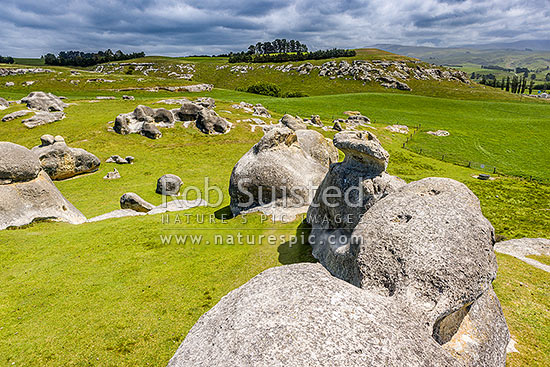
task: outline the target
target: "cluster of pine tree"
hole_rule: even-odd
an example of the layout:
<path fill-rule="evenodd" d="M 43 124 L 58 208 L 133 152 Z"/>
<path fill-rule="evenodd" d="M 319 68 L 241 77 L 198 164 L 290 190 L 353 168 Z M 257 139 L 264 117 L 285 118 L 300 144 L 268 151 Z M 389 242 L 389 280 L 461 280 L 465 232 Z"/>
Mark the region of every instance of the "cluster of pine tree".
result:
<path fill-rule="evenodd" d="M 0 63 L 7 64 L 12 64 L 16 61 L 12 58 L 14 57 L 4 57 L 0 55 Z"/>
<path fill-rule="evenodd" d="M 519 76 L 515 75 L 511 78 L 510 77 L 504 78 L 499 82 L 492 74 L 492 78 L 488 78 L 484 75 L 479 83 L 489 86 L 502 89 L 512 93 L 523 94 L 528 88 L 531 95 L 535 84 L 535 82 L 533 78 L 530 79 L 529 86 L 527 80 L 528 78 L 522 75 Z"/>
<path fill-rule="evenodd" d="M 119 61 L 142 57 L 146 56 L 144 52 L 126 54 L 119 50 L 113 53 L 110 49 L 93 53 L 87 53 L 80 51 L 67 51 L 61 52 L 56 56 L 51 53 L 42 56 L 46 65 L 65 66 L 75 66 L 84 67 L 91 66 L 106 62 Z"/>
<path fill-rule="evenodd" d="M 307 45 L 301 43 L 301 42 L 294 40 L 287 41 L 286 39 L 277 39 L 271 42 L 259 42 L 254 45 L 249 45 L 247 54 L 262 54 L 285 53 L 295 53 L 299 52 L 304 53 L 308 52 L 308 48 Z"/>
<path fill-rule="evenodd" d="M 302 52 L 290 53 L 260 54 L 248 53 L 243 52 L 229 55 L 229 63 L 240 63 L 238 62 L 253 63 L 280 62 L 297 61 L 316 60 L 343 57 L 352 57 L 356 56 L 355 50 L 335 49 L 323 50 L 304 53 Z"/>

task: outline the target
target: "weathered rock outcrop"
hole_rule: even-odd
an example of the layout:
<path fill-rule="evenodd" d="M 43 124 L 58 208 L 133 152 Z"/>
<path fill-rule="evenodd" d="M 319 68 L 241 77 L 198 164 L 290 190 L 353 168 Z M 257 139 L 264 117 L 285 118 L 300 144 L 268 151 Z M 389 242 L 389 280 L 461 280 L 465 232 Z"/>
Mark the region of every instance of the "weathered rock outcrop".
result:
<path fill-rule="evenodd" d="M 465 342 L 461 354 L 450 352 L 434 340 L 431 333 L 426 331 L 421 322 L 413 317 L 410 308 L 395 303 L 391 298 L 357 288 L 332 276 L 318 264 L 295 264 L 267 270 L 222 298 L 220 302 L 198 320 L 168 364 L 169 367 L 214 366 L 254 366 L 258 367 L 289 366 L 361 367 L 365 366 L 410 367 L 430 366 L 434 367 L 503 366 L 504 355 L 499 359 L 471 359 L 478 352 L 491 356 L 491 350 L 481 350 L 478 345 Z M 474 321 L 472 325 L 480 325 L 477 306 L 491 307 L 496 298 L 486 297 L 468 313 Z M 502 342 L 494 335 L 482 335 L 496 344 Z"/>
<path fill-rule="evenodd" d="M 181 178 L 176 175 L 170 174 L 166 174 L 161 177 L 157 180 L 156 193 L 163 195 L 177 195 L 180 189 L 183 182 Z"/>
<path fill-rule="evenodd" d="M 143 199 L 138 195 L 134 193 L 130 192 L 131 193 L 126 193 L 122 195 L 120 199 L 120 203 L 121 209 L 130 209 L 138 212 L 142 212 L 146 213 L 154 209 L 155 207 L 154 205 L 148 202 Z"/>
<path fill-rule="evenodd" d="M 61 136 L 54 137 L 50 135 L 45 135 L 41 137 L 41 145 L 32 148 L 33 153 L 37 155 L 44 171 L 54 180 L 60 180 L 70 178 L 80 174 L 92 172 L 96 171 L 100 165 L 100 160 L 94 155 L 81 148 L 74 148 L 68 147 L 64 140 Z"/>
<path fill-rule="evenodd" d="M 304 212 L 311 201 L 313 188 L 319 184 L 325 175 L 330 164 L 336 162 L 339 154 L 330 141 L 317 132 L 310 130 L 302 130 L 294 131 L 285 127 L 275 127 L 266 133 L 262 139 L 247 152 L 234 167 L 231 175 L 229 191 L 231 198 L 231 209 L 234 214 L 244 211 L 255 210 L 261 210 L 277 217 Z"/>
<path fill-rule="evenodd" d="M 221 117 L 214 111 L 203 108 L 203 109 L 199 111 L 198 116 L 195 123 L 197 128 L 202 132 L 206 134 L 222 134 L 228 132 L 231 128 L 231 124 L 225 119 Z"/>
<path fill-rule="evenodd" d="M 68 106 L 60 98 L 56 96 L 51 93 L 37 92 L 31 92 L 28 96 L 21 99 L 21 103 L 26 104 L 28 108 L 48 112 L 61 112 Z"/>
<path fill-rule="evenodd" d="M 324 256 L 334 256 L 331 251 L 337 247 L 329 241 L 336 239 L 340 242 L 348 243 L 349 237 L 364 213 L 378 201 L 390 193 L 405 185 L 404 181 L 385 172 L 389 159 L 389 155 L 374 135 L 369 132 L 357 132 L 348 131 L 337 133 L 334 138 L 334 145 L 345 153 L 345 158 L 343 162 L 332 165 L 319 187 L 308 211 L 307 220 L 312 226 L 312 243 L 314 255 L 323 262 Z"/>
<path fill-rule="evenodd" d="M 352 233 L 349 241 L 338 242 L 333 239 L 323 246 L 314 243 L 314 254 L 332 274 L 359 287 L 393 299 L 404 307 L 409 307 L 414 315 L 445 349 L 460 356 L 464 360 L 472 360 L 464 365 L 504 366 L 504 355 L 509 336 L 505 320 L 491 285 L 496 276 L 497 265 L 493 251 L 494 237 L 493 227 L 482 214 L 477 197 L 464 185 L 453 180 L 440 178 L 428 178 L 408 184 L 378 201 L 366 211 Z"/>
<path fill-rule="evenodd" d="M 20 110 L 8 114 L 6 115 L 2 118 L 2 122 L 6 122 L 11 121 L 24 116 L 32 112 L 33 111 L 27 110 Z"/>
<path fill-rule="evenodd" d="M 124 158 L 118 155 L 112 155 L 104 162 L 108 163 L 125 164 L 133 164 L 134 160 L 135 160 L 133 156 L 127 156 Z"/>
<path fill-rule="evenodd" d="M 0 230 L 10 227 L 22 226 L 37 220 L 46 219 L 64 221 L 75 224 L 83 223 L 86 219 L 72 204 L 67 201 L 55 186 L 49 177 L 42 169 L 38 157 L 31 151 L 21 146 L 6 142 L 0 142 Z"/>
<path fill-rule="evenodd" d="M 182 106 L 178 109 L 167 110 L 163 108 L 153 109 L 149 107 L 141 105 L 136 108 L 133 112 L 119 115 L 115 120 L 113 130 L 117 133 L 124 135 L 134 133 L 138 133 L 152 139 L 157 139 L 163 136 L 159 128 L 173 128 L 176 121 L 194 121 L 198 129 L 205 134 L 215 134 L 228 132 L 232 125 L 210 108 L 215 107 L 215 101 L 211 98 L 200 98 L 195 102 L 191 102 L 182 100 Z"/>
<path fill-rule="evenodd" d="M 36 112 L 35 115 L 29 118 L 22 121 L 23 125 L 24 125 L 28 128 L 32 128 L 43 125 L 52 123 L 61 120 L 65 118 L 65 112 Z"/>

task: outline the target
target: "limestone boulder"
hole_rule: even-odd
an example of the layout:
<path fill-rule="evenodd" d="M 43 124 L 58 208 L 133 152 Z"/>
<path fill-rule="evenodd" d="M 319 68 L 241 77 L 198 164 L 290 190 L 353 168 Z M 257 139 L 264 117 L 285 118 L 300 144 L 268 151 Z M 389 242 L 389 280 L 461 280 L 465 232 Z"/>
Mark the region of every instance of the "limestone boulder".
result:
<path fill-rule="evenodd" d="M 414 309 L 429 329 L 434 329 L 448 316 L 464 308 L 470 307 L 475 301 L 491 288 L 491 283 L 496 278 L 497 262 L 493 251 L 494 237 L 493 227 L 481 212 L 479 200 L 464 184 L 446 178 L 427 178 L 404 186 L 380 200 L 367 210 L 354 230 L 350 242 L 332 250 L 330 256 L 318 257 L 332 274 L 357 286 L 393 298 L 397 301 Z"/>
<path fill-rule="evenodd" d="M 235 215 L 243 211 L 260 210 L 278 216 L 286 214 L 304 212 L 313 197 L 313 188 L 320 184 L 330 165 L 338 160 L 338 153 L 330 141 L 317 132 L 308 130 L 302 130 L 294 131 L 285 127 L 275 127 L 267 132 L 258 143 L 253 146 L 237 163 L 233 169 L 230 181 L 229 193 L 231 197 L 231 210 Z"/>
<path fill-rule="evenodd" d="M 20 110 L 8 114 L 6 115 L 2 118 L 2 122 L 6 122 L 14 120 L 18 118 L 20 118 L 32 112 L 33 111 L 27 110 Z"/>
<path fill-rule="evenodd" d="M 0 142 L 0 230 L 10 227 L 16 227 L 25 225 L 37 220 L 49 220 L 64 221 L 74 224 L 82 223 L 87 219 L 72 204 L 67 201 L 55 186 L 47 174 L 42 170 L 38 157 L 31 151 L 21 146 L 6 142 Z"/>
<path fill-rule="evenodd" d="M 231 128 L 231 124 L 225 119 L 221 117 L 215 112 L 212 110 L 204 109 L 199 111 L 196 121 L 196 127 L 202 132 L 206 134 L 220 134 L 227 133 Z"/>
<path fill-rule="evenodd" d="M 54 180 L 61 180 L 73 177 L 82 174 L 97 171 L 101 163 L 99 158 L 83 149 L 79 148 L 72 148 L 67 145 L 62 137 L 54 137 L 50 135 L 45 135 L 41 137 L 41 145 L 34 147 L 32 150 L 38 157 L 43 170 Z"/>
<path fill-rule="evenodd" d="M 58 97 L 51 93 L 37 92 L 31 92 L 28 96 L 21 99 L 21 103 L 26 104 L 28 108 L 48 112 L 62 112 L 68 105 L 65 103 Z"/>
<path fill-rule="evenodd" d="M 312 234 L 311 243 L 313 247 L 313 254 L 322 262 L 327 258 L 334 256 L 333 251 L 339 247 L 332 243 L 336 238 L 339 244 L 346 244 L 352 232 L 361 219 L 364 213 L 378 201 L 406 184 L 403 180 L 390 175 L 385 171 L 389 160 L 389 155 L 375 136 L 369 132 L 360 132 L 346 131 L 335 134 L 334 145 L 346 154 L 343 162 L 331 165 L 329 171 L 320 184 L 307 214 L 307 221 L 312 227 Z"/>
<path fill-rule="evenodd" d="M 120 199 L 120 203 L 121 209 L 130 209 L 139 212 L 148 212 L 155 208 L 155 206 L 141 198 L 139 195 L 129 192 L 131 193 L 126 193 L 122 195 Z"/>
<path fill-rule="evenodd" d="M 178 194 L 183 183 L 182 179 L 176 175 L 172 174 L 166 174 L 161 177 L 157 180 L 156 193 L 163 195 L 176 195 Z"/>
<path fill-rule="evenodd" d="M 244 366 L 267 367 L 300 366 L 343 367 L 366 366 L 407 367 L 465 367 L 464 357 L 455 357 L 441 346 L 416 320 L 411 318 L 407 308 L 401 308 L 389 298 L 353 286 L 332 276 L 318 264 L 296 264 L 268 269 L 239 288 L 231 292 L 197 321 L 169 362 L 167 367 L 216 366 Z M 486 364 L 483 366 L 496 366 L 499 364 Z"/>
<path fill-rule="evenodd" d="M 59 121 L 65 118 L 65 112 L 45 112 L 41 111 L 35 113 L 35 115 L 29 118 L 22 121 L 23 125 L 28 128 L 32 128 L 43 125 L 48 124 Z"/>
<path fill-rule="evenodd" d="M 184 101 L 179 109 L 173 110 L 174 115 L 175 115 L 177 120 L 182 121 L 194 121 L 198 118 L 198 114 L 204 107 L 198 105 L 194 103 L 188 101 Z"/>

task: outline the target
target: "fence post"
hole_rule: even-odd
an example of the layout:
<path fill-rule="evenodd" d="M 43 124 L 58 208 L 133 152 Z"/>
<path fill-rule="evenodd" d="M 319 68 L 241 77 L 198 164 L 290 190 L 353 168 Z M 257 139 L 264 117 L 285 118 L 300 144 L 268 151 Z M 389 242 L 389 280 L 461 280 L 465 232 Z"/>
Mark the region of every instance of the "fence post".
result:
<path fill-rule="evenodd" d="M 445 159 L 445 155 L 442 155 L 442 161 L 446 160 Z"/>
<path fill-rule="evenodd" d="M 496 174 L 496 167 L 494 167 L 493 174 Z"/>
<path fill-rule="evenodd" d="M 471 162 L 468 162 L 468 166 L 466 167 L 471 168 Z"/>

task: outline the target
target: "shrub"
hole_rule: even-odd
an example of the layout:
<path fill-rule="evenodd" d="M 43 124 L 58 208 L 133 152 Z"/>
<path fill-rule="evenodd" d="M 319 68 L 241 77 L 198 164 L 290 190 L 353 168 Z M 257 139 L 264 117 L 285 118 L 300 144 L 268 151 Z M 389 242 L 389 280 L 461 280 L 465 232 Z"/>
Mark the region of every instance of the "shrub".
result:
<path fill-rule="evenodd" d="M 308 97 L 309 95 L 305 93 L 298 91 L 292 91 L 294 92 L 289 92 L 283 93 L 282 97 L 285 98 L 293 98 Z"/>
<path fill-rule="evenodd" d="M 266 82 L 258 82 L 248 87 L 246 91 L 250 93 L 269 96 L 278 97 L 281 95 L 281 91 L 280 87 L 275 84 Z"/>

